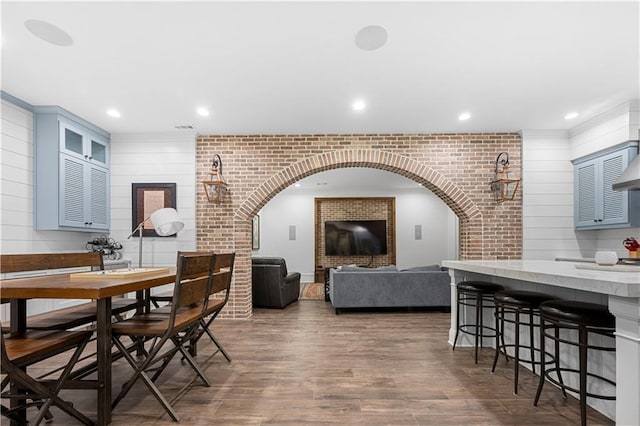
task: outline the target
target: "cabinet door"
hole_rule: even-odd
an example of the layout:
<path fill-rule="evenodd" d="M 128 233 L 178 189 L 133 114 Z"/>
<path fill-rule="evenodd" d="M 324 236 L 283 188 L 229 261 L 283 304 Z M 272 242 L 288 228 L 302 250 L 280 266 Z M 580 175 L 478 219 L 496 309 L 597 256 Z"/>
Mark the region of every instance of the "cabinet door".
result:
<path fill-rule="evenodd" d="M 72 227 L 95 231 L 109 229 L 109 177 L 108 170 L 67 155 L 60 154 L 61 168 L 59 226 Z"/>
<path fill-rule="evenodd" d="M 109 174 L 107 169 L 93 165 L 88 166 L 90 184 L 88 198 L 88 209 L 89 227 L 94 229 L 109 230 Z"/>
<path fill-rule="evenodd" d="M 85 219 L 85 197 L 86 191 L 85 166 L 86 162 L 77 158 L 67 155 L 60 154 L 61 169 L 60 180 L 59 222 L 60 226 L 79 227 L 86 227 L 88 222 Z"/>
<path fill-rule="evenodd" d="M 59 131 L 60 151 L 73 157 L 91 162 L 104 167 L 109 167 L 109 145 L 108 141 L 84 128 L 62 118 L 59 118 Z"/>
<path fill-rule="evenodd" d="M 598 215 L 599 205 L 598 197 L 596 193 L 596 179 L 599 167 L 596 161 L 591 161 L 575 166 L 575 184 L 574 199 L 575 221 L 575 227 L 580 227 L 593 226 L 597 224 L 599 219 Z"/>
<path fill-rule="evenodd" d="M 60 118 L 58 121 L 59 132 L 60 152 L 64 153 L 75 158 L 82 159 L 87 159 L 89 155 L 88 148 L 86 144 L 86 140 L 85 131 L 79 126 L 75 125 L 71 122 Z"/>
<path fill-rule="evenodd" d="M 629 222 L 629 216 L 628 196 L 626 192 L 617 191 L 613 191 L 612 186 L 615 181 L 623 172 L 629 162 L 628 157 L 629 153 L 627 149 L 623 151 L 614 153 L 604 156 L 601 160 L 601 185 L 602 203 L 601 224 L 606 225 L 621 224 Z"/>

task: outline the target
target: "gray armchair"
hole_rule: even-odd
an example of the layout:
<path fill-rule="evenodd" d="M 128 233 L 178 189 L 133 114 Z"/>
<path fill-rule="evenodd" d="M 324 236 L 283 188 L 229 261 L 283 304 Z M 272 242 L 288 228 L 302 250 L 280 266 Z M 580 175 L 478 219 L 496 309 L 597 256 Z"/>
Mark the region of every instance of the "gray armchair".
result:
<path fill-rule="evenodd" d="M 283 308 L 293 302 L 298 300 L 300 291 L 300 278 L 301 276 L 299 272 L 288 273 L 286 263 L 283 258 L 275 257 L 257 257 L 252 259 L 252 294 L 253 306 L 259 307 L 276 308 Z"/>

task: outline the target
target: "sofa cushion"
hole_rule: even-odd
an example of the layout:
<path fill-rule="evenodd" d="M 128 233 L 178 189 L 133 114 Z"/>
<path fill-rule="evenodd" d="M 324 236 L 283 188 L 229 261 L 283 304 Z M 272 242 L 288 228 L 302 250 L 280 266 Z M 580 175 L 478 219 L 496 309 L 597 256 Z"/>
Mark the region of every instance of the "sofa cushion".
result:
<path fill-rule="evenodd" d="M 436 265 L 421 266 L 409 268 L 403 270 L 400 272 L 409 271 L 415 272 L 434 271 L 442 271 L 442 269 L 439 265 L 435 264 Z"/>
<path fill-rule="evenodd" d="M 382 272 L 387 271 L 396 272 L 398 268 L 394 265 L 390 265 L 373 268 L 364 267 L 352 265 L 343 265 L 340 270 L 344 272 Z"/>

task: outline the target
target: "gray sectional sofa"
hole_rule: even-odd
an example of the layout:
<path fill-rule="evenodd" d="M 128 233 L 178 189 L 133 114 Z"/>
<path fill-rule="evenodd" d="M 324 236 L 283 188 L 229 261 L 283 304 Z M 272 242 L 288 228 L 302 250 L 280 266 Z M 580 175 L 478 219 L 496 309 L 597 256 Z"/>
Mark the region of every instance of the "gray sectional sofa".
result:
<path fill-rule="evenodd" d="M 436 265 L 411 268 L 404 270 L 398 270 L 394 265 L 377 268 L 368 268 L 353 266 L 344 266 L 330 270 L 330 300 L 337 313 L 342 309 L 351 308 L 384 308 L 441 307 L 446 311 L 450 310 L 451 302 L 450 277 L 447 269 Z"/>

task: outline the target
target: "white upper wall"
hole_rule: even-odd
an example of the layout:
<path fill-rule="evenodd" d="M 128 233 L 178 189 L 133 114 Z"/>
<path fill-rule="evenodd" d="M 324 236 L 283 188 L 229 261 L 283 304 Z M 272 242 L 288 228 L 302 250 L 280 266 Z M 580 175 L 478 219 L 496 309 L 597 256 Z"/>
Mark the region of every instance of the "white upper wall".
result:
<path fill-rule="evenodd" d="M 143 238 L 143 266 L 175 266 L 177 250 L 196 250 L 195 213 L 196 185 L 195 179 L 196 171 L 195 156 L 196 135 L 190 132 L 175 131 L 161 134 L 111 134 L 111 237 L 123 244 L 123 253 L 125 257 L 131 259 L 134 266 L 138 266 L 138 237 L 126 238 L 137 225 L 132 223 L 132 183 L 176 183 L 177 190 L 176 208 L 185 225 L 176 237 L 167 237 Z"/>

